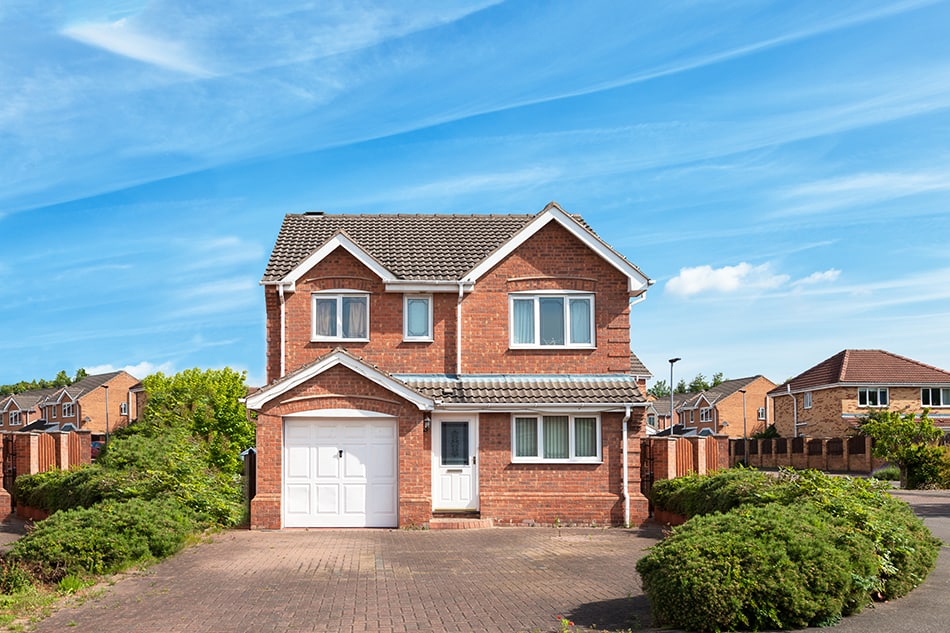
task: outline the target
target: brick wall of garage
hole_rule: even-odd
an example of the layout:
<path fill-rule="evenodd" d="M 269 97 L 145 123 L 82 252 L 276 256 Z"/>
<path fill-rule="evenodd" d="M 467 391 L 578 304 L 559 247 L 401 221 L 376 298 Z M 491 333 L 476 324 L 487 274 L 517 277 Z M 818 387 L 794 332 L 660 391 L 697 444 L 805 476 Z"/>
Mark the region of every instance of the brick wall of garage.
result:
<path fill-rule="evenodd" d="M 419 526 L 427 522 L 431 515 L 430 435 L 423 432 L 423 411 L 382 387 L 345 367 L 337 365 L 280 396 L 263 407 L 257 418 L 257 494 L 251 503 L 251 529 L 277 529 L 281 527 L 283 416 L 293 413 L 325 409 L 359 409 L 394 416 L 398 419 L 398 445 L 399 479 L 398 488 L 399 526 Z"/>

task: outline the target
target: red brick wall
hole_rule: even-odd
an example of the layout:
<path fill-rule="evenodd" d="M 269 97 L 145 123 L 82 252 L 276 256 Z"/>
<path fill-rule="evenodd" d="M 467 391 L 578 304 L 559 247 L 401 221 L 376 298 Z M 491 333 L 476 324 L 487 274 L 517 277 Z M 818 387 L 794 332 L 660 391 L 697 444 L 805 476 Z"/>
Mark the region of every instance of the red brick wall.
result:
<path fill-rule="evenodd" d="M 479 418 L 479 490 L 481 518 L 492 518 L 496 524 L 553 524 L 557 521 L 564 525 L 579 524 L 622 525 L 624 521 L 624 503 L 622 495 L 622 414 L 602 414 L 602 464 L 527 464 L 511 462 L 511 413 L 482 413 Z M 642 428 L 642 412 L 636 412 L 628 425 L 628 483 L 631 500 L 631 524 L 638 525 L 647 519 L 647 502 L 640 492 L 640 435 Z"/>
<path fill-rule="evenodd" d="M 79 397 L 79 401 L 76 406 L 80 420 L 84 420 L 87 416 L 92 420 L 88 423 L 83 422 L 81 428 L 90 431 L 96 435 L 106 435 L 106 398 L 105 389 L 99 387 Z M 129 423 L 130 415 L 120 415 L 121 404 L 129 402 L 129 389 L 140 381 L 126 372 L 122 372 L 107 383 L 109 387 L 108 399 L 109 415 L 109 428 L 110 432 Z M 129 409 L 131 419 L 135 419 L 135 398 L 131 398 L 132 403 Z"/>
<path fill-rule="evenodd" d="M 560 226 L 552 222 L 481 278 L 462 303 L 463 373 L 593 373 L 628 372 L 630 364 L 629 305 L 626 277 L 597 256 Z M 386 293 L 383 282 L 342 248 L 335 251 L 299 279 L 294 293 L 285 293 L 286 339 L 286 372 L 290 372 L 340 346 L 392 373 L 456 373 L 456 293 L 433 293 L 433 342 L 403 342 L 403 293 Z M 508 296 L 510 292 L 541 289 L 576 290 L 595 293 L 596 349 L 568 350 L 509 350 Z M 370 340 L 366 342 L 311 342 L 311 292 L 334 289 L 346 289 L 370 292 Z M 276 288 L 266 286 L 268 383 L 280 377 L 280 304 Z"/>
<path fill-rule="evenodd" d="M 251 529 L 277 529 L 281 527 L 283 416 L 292 413 L 321 409 L 362 409 L 398 417 L 399 503 L 399 524 L 404 527 L 421 525 L 430 519 L 432 504 L 431 499 L 430 436 L 422 431 L 424 412 L 391 392 L 342 366 L 336 366 L 268 403 L 257 417 L 257 494 L 251 503 Z"/>

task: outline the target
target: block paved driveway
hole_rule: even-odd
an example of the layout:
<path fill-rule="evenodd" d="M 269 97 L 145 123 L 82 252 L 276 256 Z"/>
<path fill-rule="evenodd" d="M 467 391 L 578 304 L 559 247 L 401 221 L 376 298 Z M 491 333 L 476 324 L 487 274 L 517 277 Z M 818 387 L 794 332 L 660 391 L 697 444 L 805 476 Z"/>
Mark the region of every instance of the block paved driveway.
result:
<path fill-rule="evenodd" d="M 656 526 L 638 530 L 573 528 L 502 528 L 452 531 L 328 530 L 268 532 L 227 531 L 143 572 L 126 576 L 105 590 L 104 594 L 79 606 L 64 608 L 35 626 L 39 632 L 158 632 L 372 631 L 396 633 L 414 631 L 555 631 L 557 615 L 564 615 L 585 626 L 595 624 L 598 630 L 637 628 L 648 623 L 649 611 L 634 565 L 648 547 L 658 540 L 661 531 Z"/>
<path fill-rule="evenodd" d="M 385 632 L 556 632 L 555 616 L 564 615 L 578 623 L 577 629 L 655 631 L 634 565 L 648 547 L 660 538 L 660 528 L 652 526 L 639 530 L 603 529 L 504 528 L 462 531 L 327 530 L 271 532 L 227 531 L 143 572 L 123 576 L 96 598 L 61 610 L 36 626 L 36 632 L 193 633 L 295 631 Z M 944 544 L 936 568 L 924 584 L 899 601 L 876 605 L 826 631 L 837 633 L 947 633 L 950 614 L 950 546 Z M 950 544 L 950 491 L 899 491 L 894 494 L 911 504 L 937 537 Z"/>

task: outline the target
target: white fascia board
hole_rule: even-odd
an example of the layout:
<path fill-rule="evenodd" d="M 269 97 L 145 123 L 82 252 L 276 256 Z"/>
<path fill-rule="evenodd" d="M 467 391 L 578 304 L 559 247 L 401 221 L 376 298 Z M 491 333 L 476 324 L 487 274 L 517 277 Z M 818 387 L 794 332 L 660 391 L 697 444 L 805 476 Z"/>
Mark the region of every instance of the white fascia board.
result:
<path fill-rule="evenodd" d="M 283 285 L 286 291 L 294 292 L 296 281 L 317 264 L 338 248 L 343 248 L 380 278 L 384 282 L 388 283 L 395 280 L 396 276 L 381 264 L 358 244 L 344 234 L 337 233 L 298 265 L 282 279 L 276 282 L 271 282 L 264 285 Z"/>
<path fill-rule="evenodd" d="M 392 281 L 387 281 L 385 288 L 387 292 L 400 293 L 457 293 L 459 288 L 459 281 L 447 280 L 394 280 Z M 473 282 L 462 282 L 462 287 L 464 292 L 470 292 L 474 287 Z"/>
<path fill-rule="evenodd" d="M 444 403 L 437 406 L 435 411 L 458 412 L 483 411 L 501 411 L 517 413 L 547 413 L 598 412 L 625 412 L 625 404 L 613 402 L 614 403 L 579 403 L 575 404 L 563 403 Z M 630 403 L 630 408 L 645 408 L 648 403 Z"/>
<path fill-rule="evenodd" d="M 574 219 L 555 205 L 550 205 L 530 223 L 467 274 L 463 280 L 474 283 L 482 275 L 486 273 L 549 223 L 555 221 L 628 278 L 628 291 L 632 294 L 642 294 L 652 285 L 652 281 L 610 247 L 594 236 Z"/>
<path fill-rule="evenodd" d="M 246 407 L 252 410 L 259 410 L 264 404 L 296 387 L 310 379 L 337 365 L 342 365 L 414 404 L 421 410 L 431 410 L 433 406 L 433 401 L 372 367 L 340 352 L 336 352 L 290 378 L 245 399 Z"/>

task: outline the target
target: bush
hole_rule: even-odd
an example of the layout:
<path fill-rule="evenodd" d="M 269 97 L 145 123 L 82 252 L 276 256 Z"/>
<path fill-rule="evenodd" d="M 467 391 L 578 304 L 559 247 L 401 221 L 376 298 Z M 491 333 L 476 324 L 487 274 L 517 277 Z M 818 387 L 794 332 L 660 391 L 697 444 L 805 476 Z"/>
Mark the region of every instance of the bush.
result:
<path fill-rule="evenodd" d="M 935 565 L 939 544 L 907 504 L 887 494 L 888 485 L 879 481 L 827 476 L 817 471 L 782 471 L 777 477 L 745 468 L 703 476 L 695 475 L 655 484 L 653 498 L 657 507 L 696 517 L 674 532 L 672 540 L 695 522 L 702 524 L 715 518 L 717 529 L 734 533 L 721 538 L 732 539 L 737 533 L 749 541 L 746 545 L 751 551 L 776 547 L 773 528 L 749 532 L 749 525 L 765 525 L 757 513 L 763 508 L 783 507 L 810 516 L 808 529 L 800 528 L 817 540 L 814 530 L 820 528 L 828 533 L 820 537 L 848 550 L 854 585 L 861 589 L 864 601 L 871 598 L 888 599 L 903 596 L 926 578 Z M 760 594 L 747 593 L 729 603 L 734 611 L 732 624 L 720 628 L 764 626 L 759 605 Z M 702 557 L 737 556 L 727 541 L 716 544 L 725 550 L 725 554 L 709 548 L 693 551 L 693 568 L 717 564 Z M 799 622 L 805 610 L 796 607 L 791 613 L 779 612 L 767 616 L 777 618 L 770 626 L 778 626 L 777 621 Z M 861 605 L 847 598 L 839 615 L 846 615 Z M 684 565 L 667 556 L 657 563 L 648 563 L 644 570 L 654 570 L 649 564 Z M 834 569 L 815 568 L 815 573 L 836 575 Z M 664 606 L 658 606 L 660 617 L 672 617 L 664 614 Z M 676 575 L 678 571 L 668 567 L 664 573 Z M 670 620 L 671 624 L 687 627 L 684 622 Z M 818 609 L 813 617 L 820 619 L 822 610 Z M 835 580 L 830 587 L 840 590 Z M 811 596 L 808 601 L 822 602 Z"/>
<path fill-rule="evenodd" d="M 636 564 L 655 615 L 660 624 L 700 631 L 776 628 L 800 628 L 831 623 L 841 616 L 856 612 L 865 604 L 876 566 L 873 544 L 868 540 L 830 523 L 826 514 L 811 508 L 793 508 L 774 503 L 767 505 L 695 518 L 676 530 Z"/>
<path fill-rule="evenodd" d="M 872 478 L 882 481 L 900 481 L 900 469 L 895 465 L 887 465 L 872 473 Z"/>
<path fill-rule="evenodd" d="M 15 562 L 10 562 L 4 559 L 0 558 L 0 594 L 11 595 L 27 591 L 33 588 L 32 578 L 28 571 L 21 565 Z"/>
<path fill-rule="evenodd" d="M 64 510 L 37 524 L 36 528 L 14 544 L 10 555 L 12 559 L 30 567 L 40 579 L 55 583 L 70 575 L 82 576 L 117 572 L 136 564 L 168 556 L 178 551 L 195 529 L 193 513 L 171 499 L 165 501 L 132 499 L 125 501 L 105 501 L 91 508 Z"/>

